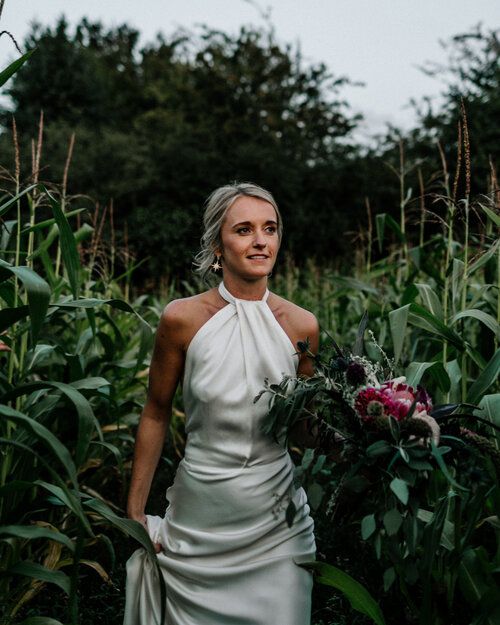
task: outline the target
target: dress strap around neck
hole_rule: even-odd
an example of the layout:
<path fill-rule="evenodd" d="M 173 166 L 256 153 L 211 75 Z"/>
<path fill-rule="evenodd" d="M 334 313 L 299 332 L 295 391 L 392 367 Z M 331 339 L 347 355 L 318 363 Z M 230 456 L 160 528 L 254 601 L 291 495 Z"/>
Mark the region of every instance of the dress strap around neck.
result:
<path fill-rule="evenodd" d="M 219 292 L 223 299 L 230 303 L 234 304 L 239 303 L 245 303 L 266 302 L 269 295 L 269 290 L 266 288 L 264 295 L 261 300 L 249 300 L 237 298 L 230 293 L 225 286 L 223 281 L 220 281 L 218 288 Z"/>

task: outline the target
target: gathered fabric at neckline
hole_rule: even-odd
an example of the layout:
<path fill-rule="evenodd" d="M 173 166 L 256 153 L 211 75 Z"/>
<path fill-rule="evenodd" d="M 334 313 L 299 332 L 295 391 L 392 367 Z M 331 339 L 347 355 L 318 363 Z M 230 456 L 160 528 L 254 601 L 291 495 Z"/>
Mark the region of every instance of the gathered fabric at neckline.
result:
<path fill-rule="evenodd" d="M 238 304 L 245 304 L 266 303 L 269 296 L 269 289 L 266 288 L 265 292 L 261 300 L 248 300 L 236 297 L 229 292 L 223 281 L 220 281 L 218 289 L 220 294 L 223 299 L 230 303 L 235 304 L 238 302 Z"/>

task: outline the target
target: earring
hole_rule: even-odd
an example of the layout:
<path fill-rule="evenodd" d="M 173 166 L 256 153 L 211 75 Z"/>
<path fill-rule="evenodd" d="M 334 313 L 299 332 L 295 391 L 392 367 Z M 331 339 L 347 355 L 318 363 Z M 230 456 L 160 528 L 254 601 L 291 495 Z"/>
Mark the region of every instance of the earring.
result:
<path fill-rule="evenodd" d="M 221 257 L 216 255 L 216 259 L 214 263 L 212 263 L 211 267 L 213 271 L 213 272 L 217 272 L 218 270 L 222 269 L 222 266 L 219 261 L 220 258 Z"/>

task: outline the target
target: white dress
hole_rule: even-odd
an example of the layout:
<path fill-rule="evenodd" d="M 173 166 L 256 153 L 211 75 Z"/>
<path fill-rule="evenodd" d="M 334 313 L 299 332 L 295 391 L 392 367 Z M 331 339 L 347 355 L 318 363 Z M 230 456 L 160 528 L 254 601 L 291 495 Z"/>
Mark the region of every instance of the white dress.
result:
<path fill-rule="evenodd" d="M 153 541 L 159 541 L 165 549 L 157 555 L 167 590 L 166 625 L 310 625 L 312 574 L 297 563 L 315 559 L 314 525 L 304 490 L 293 486 L 293 465 L 287 450 L 260 430 L 268 409 L 268 394 L 254 404 L 254 398 L 264 386 L 264 379 L 277 384 L 284 374 L 295 375 L 298 361 L 295 348 L 267 305 L 268 290 L 261 301 L 242 300 L 232 296 L 221 281 L 218 291 L 228 303 L 198 330 L 187 349 L 183 387 L 187 437 L 185 455 L 178 467 L 173 485 L 167 491 L 168 506 L 164 518 L 148 515 L 148 530 Z M 159 579 L 145 549 L 139 549 L 128 559 L 124 625 L 154 625 L 160 622 L 161 607 Z M 284 514 L 291 497 L 298 510 L 290 528 Z"/>

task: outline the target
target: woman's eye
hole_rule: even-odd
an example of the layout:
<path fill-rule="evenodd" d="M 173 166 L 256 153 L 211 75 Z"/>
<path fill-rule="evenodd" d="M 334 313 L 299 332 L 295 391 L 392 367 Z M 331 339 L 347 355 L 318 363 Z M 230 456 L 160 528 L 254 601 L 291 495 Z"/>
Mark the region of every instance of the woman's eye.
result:
<path fill-rule="evenodd" d="M 271 226 L 267 228 L 268 231 L 272 233 L 274 233 L 278 230 L 277 229 L 275 226 Z"/>
<path fill-rule="evenodd" d="M 236 232 L 240 233 L 244 233 L 250 230 L 249 229 L 248 227 L 243 227 L 236 230 L 238 231 Z"/>

